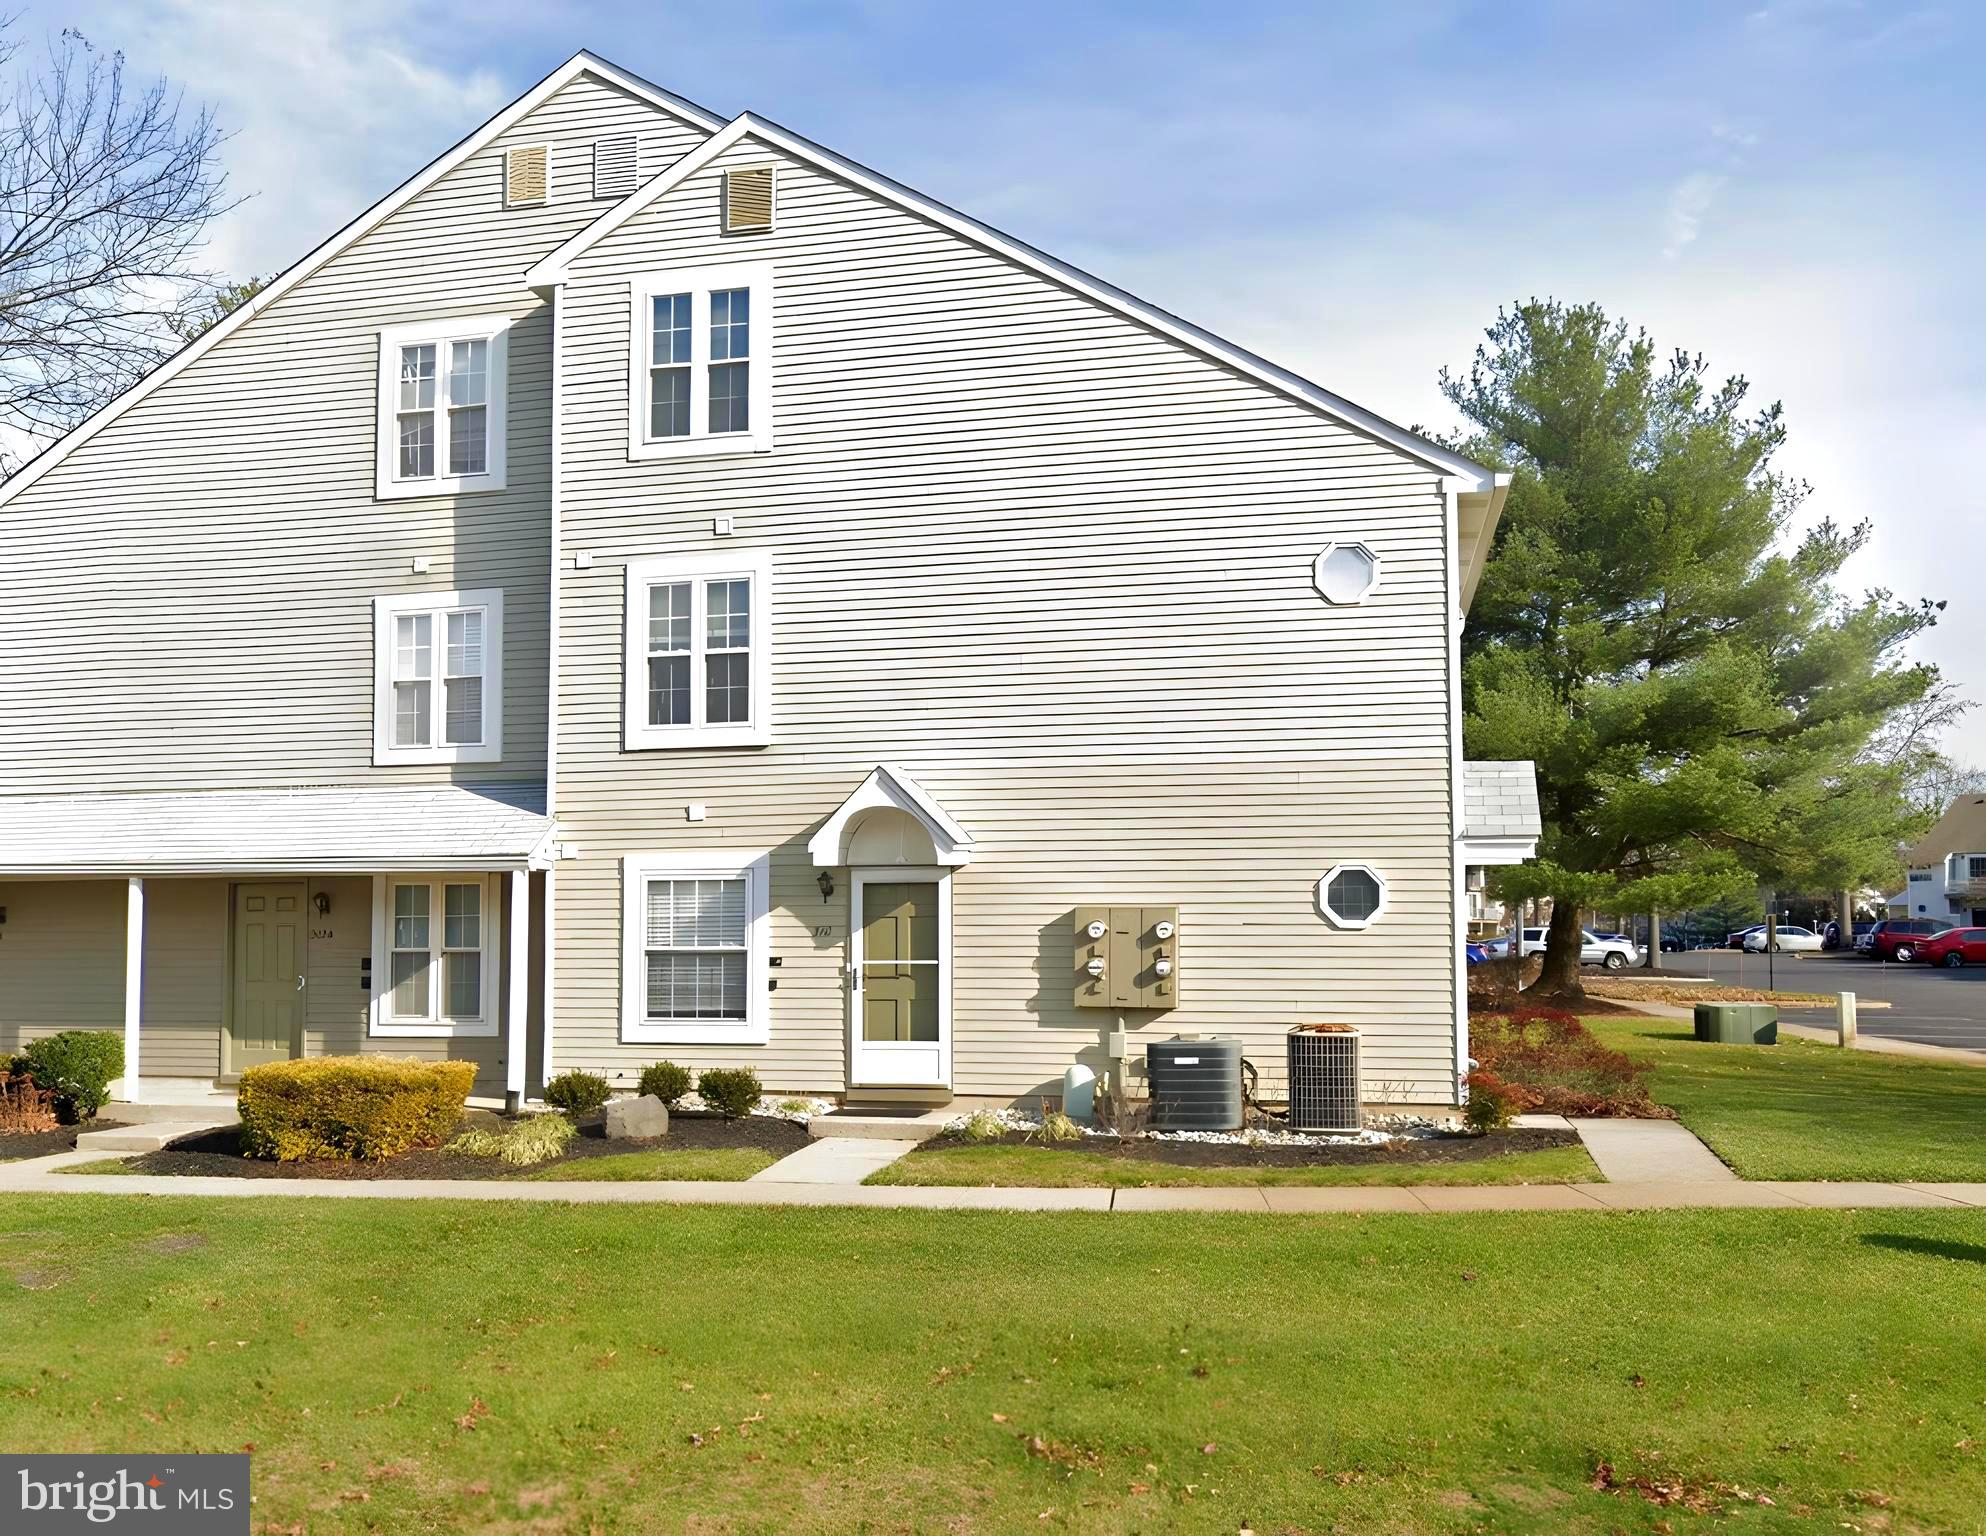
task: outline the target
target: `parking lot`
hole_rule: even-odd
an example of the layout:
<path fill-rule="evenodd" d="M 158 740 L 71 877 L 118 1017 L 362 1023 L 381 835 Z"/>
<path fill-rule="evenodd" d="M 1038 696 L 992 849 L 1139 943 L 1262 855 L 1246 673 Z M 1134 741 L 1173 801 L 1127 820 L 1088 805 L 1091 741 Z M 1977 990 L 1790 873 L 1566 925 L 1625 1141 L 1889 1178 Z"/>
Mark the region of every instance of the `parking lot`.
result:
<path fill-rule="evenodd" d="M 1860 1010 L 1857 1025 L 1862 1033 L 1975 1050 L 1986 1050 L 1986 965 L 1952 970 L 1921 964 L 1900 965 L 1829 954 L 1794 956 L 1774 956 L 1772 970 L 1780 989 L 1831 993 L 1847 990 L 1861 998 L 1888 1001 L 1890 1008 Z M 1662 955 L 1662 968 L 1669 973 L 1709 977 L 1734 984 L 1763 987 L 1769 982 L 1767 956 L 1721 950 Z M 1790 1021 L 1805 1023 L 1831 1022 L 1831 1010 L 1787 1011 Z"/>

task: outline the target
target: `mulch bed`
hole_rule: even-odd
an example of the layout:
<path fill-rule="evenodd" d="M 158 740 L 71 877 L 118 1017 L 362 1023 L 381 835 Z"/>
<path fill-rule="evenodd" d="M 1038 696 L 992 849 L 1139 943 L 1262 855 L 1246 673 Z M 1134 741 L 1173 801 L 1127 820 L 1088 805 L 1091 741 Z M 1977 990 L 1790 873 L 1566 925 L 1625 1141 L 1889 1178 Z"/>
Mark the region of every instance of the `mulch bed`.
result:
<path fill-rule="evenodd" d="M 1080 1141 L 1050 1142 L 1022 1131 L 974 1142 L 953 1134 L 928 1140 L 910 1154 L 965 1146 L 1028 1145 L 1135 1161 L 1197 1167 L 1247 1168 L 1355 1165 L 1448 1164 L 1481 1161 L 1525 1152 L 1579 1144 L 1576 1132 L 1553 1129 L 1512 1129 L 1483 1135 L 1443 1134 L 1370 1145 L 1324 1141 L 1305 1146 L 1250 1146 L 1238 1144 L 1085 1136 Z"/>
<path fill-rule="evenodd" d="M 81 1132 L 122 1128 L 122 1123 L 109 1120 L 99 1120 L 73 1126 L 61 1126 L 49 1131 L 28 1133 L 0 1133 L 0 1162 L 47 1156 L 75 1150 L 77 1136 Z"/>
<path fill-rule="evenodd" d="M 602 1116 L 579 1122 L 579 1132 L 562 1155 L 520 1169 L 493 1158 L 476 1158 L 419 1148 L 381 1163 L 327 1161 L 285 1163 L 246 1157 L 239 1150 L 239 1127 L 219 1129 L 179 1139 L 161 1150 L 130 1158 L 133 1171 L 149 1174 L 214 1176 L 248 1178 L 379 1179 L 517 1179 L 563 1164 L 604 1156 L 655 1149 L 757 1148 L 780 1158 L 800 1149 L 809 1140 L 806 1126 L 765 1116 L 749 1116 L 735 1121 L 680 1114 L 671 1116 L 669 1135 L 661 1138 L 607 1140 Z M 498 1124 L 498 1116 L 473 1116 L 464 1124 Z"/>

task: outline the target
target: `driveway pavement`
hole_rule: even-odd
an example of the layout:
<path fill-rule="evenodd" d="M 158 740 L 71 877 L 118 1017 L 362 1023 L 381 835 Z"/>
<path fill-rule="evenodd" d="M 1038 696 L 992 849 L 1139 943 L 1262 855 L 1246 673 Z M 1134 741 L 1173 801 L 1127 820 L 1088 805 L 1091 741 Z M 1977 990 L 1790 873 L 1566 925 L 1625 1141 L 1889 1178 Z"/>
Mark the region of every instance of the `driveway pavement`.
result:
<path fill-rule="evenodd" d="M 1779 988 L 1830 993 L 1846 990 L 1892 1004 L 1888 1009 L 1860 1011 L 1857 1024 L 1861 1034 L 1971 1050 L 1986 1050 L 1986 967 L 1974 966 L 1955 971 L 1919 964 L 1899 965 L 1824 954 L 1813 956 L 1776 956 L 1772 965 Z M 1728 950 L 1662 955 L 1665 972 L 1712 977 L 1730 983 L 1762 987 L 1768 982 L 1767 957 Z M 1795 1011 L 1784 1010 L 1790 1022 L 1831 1023 L 1832 1009 Z"/>

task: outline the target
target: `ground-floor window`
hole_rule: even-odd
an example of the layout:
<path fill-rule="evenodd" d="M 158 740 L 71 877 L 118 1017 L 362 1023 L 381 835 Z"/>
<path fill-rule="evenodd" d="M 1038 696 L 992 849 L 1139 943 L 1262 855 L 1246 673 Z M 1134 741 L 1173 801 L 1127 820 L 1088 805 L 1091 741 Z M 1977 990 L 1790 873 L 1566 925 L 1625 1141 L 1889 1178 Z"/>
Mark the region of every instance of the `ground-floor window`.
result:
<path fill-rule="evenodd" d="M 497 1027 L 494 975 L 495 954 L 496 878 L 482 875 L 388 875 L 375 879 L 372 1033 L 376 1035 L 494 1035 Z"/>
<path fill-rule="evenodd" d="M 630 1042 L 681 1043 L 763 1043 L 769 1038 L 766 975 L 769 858 L 766 854 L 656 853 L 629 856 L 623 863 L 623 1039 Z"/>

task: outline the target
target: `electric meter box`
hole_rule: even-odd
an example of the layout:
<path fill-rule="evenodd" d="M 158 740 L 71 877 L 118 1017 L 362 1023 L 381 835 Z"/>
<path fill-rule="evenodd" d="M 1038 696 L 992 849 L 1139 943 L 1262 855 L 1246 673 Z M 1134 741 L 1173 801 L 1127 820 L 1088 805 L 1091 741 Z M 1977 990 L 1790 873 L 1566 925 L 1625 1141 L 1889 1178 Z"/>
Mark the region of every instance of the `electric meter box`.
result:
<path fill-rule="evenodd" d="M 1076 908 L 1073 914 L 1074 1000 L 1076 1007 L 1163 1010 L 1177 1006 L 1179 993 L 1179 920 L 1177 906 L 1091 906 Z"/>

